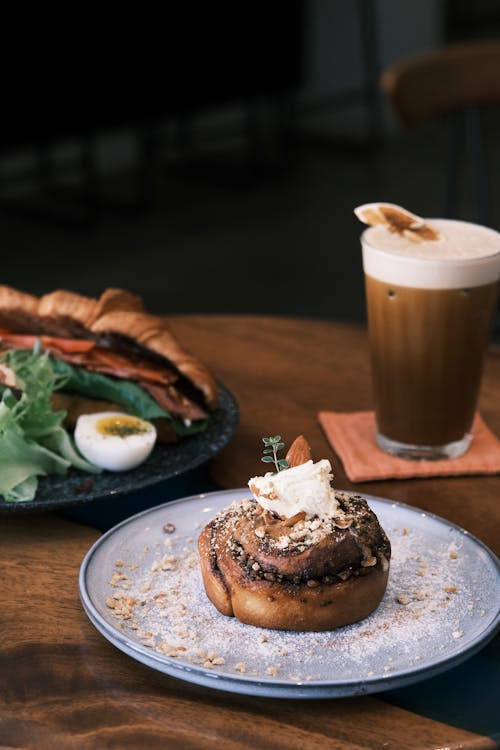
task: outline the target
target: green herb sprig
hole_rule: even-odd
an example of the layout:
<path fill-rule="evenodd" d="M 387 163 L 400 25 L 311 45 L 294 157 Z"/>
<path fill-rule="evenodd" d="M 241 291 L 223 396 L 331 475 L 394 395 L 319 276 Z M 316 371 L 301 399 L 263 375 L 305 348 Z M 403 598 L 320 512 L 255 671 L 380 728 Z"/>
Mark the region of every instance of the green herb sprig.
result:
<path fill-rule="evenodd" d="M 280 434 L 273 437 L 263 437 L 262 440 L 266 447 L 262 450 L 265 455 L 260 459 L 263 463 L 274 463 L 276 468 L 276 472 L 289 468 L 289 462 L 285 459 L 279 459 L 277 455 L 279 451 L 285 448 L 285 444 L 281 440 Z"/>

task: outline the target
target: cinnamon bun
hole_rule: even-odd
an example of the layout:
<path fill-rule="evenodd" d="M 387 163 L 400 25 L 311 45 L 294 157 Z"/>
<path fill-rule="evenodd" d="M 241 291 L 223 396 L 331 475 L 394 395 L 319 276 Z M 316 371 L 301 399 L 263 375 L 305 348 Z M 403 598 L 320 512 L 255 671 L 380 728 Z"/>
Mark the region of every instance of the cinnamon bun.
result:
<path fill-rule="evenodd" d="M 241 499 L 218 513 L 203 529 L 198 542 L 203 583 L 208 597 L 220 612 L 251 625 L 284 630 L 313 631 L 327 630 L 350 624 L 366 617 L 380 604 L 387 585 L 391 550 L 389 541 L 377 518 L 363 497 L 333 490 L 330 485 L 329 461 L 314 463 L 309 459 L 275 474 L 249 481 L 255 497 Z M 312 500 L 315 490 L 320 496 L 326 486 L 326 494 L 315 512 Z M 284 513 L 288 494 L 293 515 Z M 300 506 L 301 493 L 307 502 Z M 287 457 L 294 456 L 293 445 Z"/>

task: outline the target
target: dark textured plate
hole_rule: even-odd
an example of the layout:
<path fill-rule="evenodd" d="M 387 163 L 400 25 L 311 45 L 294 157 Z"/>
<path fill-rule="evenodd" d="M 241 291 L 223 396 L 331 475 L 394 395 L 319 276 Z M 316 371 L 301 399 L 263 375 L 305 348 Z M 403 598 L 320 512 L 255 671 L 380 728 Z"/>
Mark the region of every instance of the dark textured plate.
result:
<path fill-rule="evenodd" d="M 0 500 L 0 514 L 5 514 L 48 511 L 121 495 L 135 491 L 185 473 L 201 465 L 217 454 L 228 442 L 235 432 L 238 423 L 239 411 L 236 399 L 226 387 L 219 383 L 220 398 L 218 409 L 213 413 L 206 431 L 186 438 L 174 445 L 157 445 L 147 461 L 132 471 L 120 473 L 104 472 L 98 475 L 92 475 L 73 469 L 63 476 L 56 475 L 39 478 L 39 485 L 34 501 L 13 503 Z"/>

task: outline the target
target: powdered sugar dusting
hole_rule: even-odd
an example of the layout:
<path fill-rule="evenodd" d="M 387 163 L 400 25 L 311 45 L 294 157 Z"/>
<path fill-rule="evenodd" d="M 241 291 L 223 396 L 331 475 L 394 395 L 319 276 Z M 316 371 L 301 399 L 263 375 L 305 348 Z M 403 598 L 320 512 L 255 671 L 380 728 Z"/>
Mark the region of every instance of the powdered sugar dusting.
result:
<path fill-rule="evenodd" d="M 307 683 L 368 680 L 417 670 L 458 653 L 495 618 L 495 591 L 498 584 L 486 554 L 482 557 L 466 534 L 454 527 L 449 527 L 414 510 L 384 502 L 369 502 L 393 544 L 388 588 L 380 607 L 361 623 L 322 633 L 283 632 L 249 626 L 220 614 L 206 597 L 201 578 L 196 544 L 200 526 L 232 500 L 223 492 L 224 498 L 204 515 L 193 513 L 179 516 L 179 510 L 167 505 L 147 517 L 147 522 L 128 534 L 116 549 L 113 560 L 107 555 L 107 570 L 101 614 L 140 648 L 148 649 L 159 658 L 229 677 L 272 682 Z M 175 534 L 165 534 L 163 526 L 173 520 L 177 529 Z"/>

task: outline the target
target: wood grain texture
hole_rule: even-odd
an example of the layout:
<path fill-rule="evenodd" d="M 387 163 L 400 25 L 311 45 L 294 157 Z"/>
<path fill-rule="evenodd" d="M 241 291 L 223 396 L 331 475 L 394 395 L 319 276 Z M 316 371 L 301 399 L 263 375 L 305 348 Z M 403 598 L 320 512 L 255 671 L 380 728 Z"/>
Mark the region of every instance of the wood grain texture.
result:
<path fill-rule="evenodd" d="M 90 750 L 136 748 L 220 750 L 252 749 L 273 750 L 346 750 L 487 749 L 496 747 L 490 739 L 424 718 L 371 697 L 336 700 L 295 701 L 254 698 L 207 690 L 171 679 L 137 663 L 108 643 L 91 625 L 80 606 L 77 584 L 79 566 L 86 552 L 98 535 L 98 531 L 49 515 L 2 518 L 0 528 L 0 747 L 24 750 Z M 331 454 L 314 416 L 318 408 L 355 409 L 370 407 L 368 364 L 363 331 L 353 328 L 323 323 L 217 317 L 175 319 L 175 328 L 194 352 L 211 364 L 218 377 L 233 390 L 241 406 L 241 425 L 234 440 L 213 465 L 215 475 L 225 487 L 243 485 L 258 463 L 260 435 L 281 430 L 289 442 L 299 431 L 307 434 L 317 457 Z M 499 485 L 497 477 L 380 484 L 369 487 L 371 492 L 428 505 L 477 525 L 475 517 L 487 518 L 493 495 L 498 496 Z M 500 430 L 500 409 L 497 405 L 499 364 L 492 356 L 483 392 L 484 414 L 494 429 Z M 336 462 L 337 484 L 348 487 L 340 467 Z M 460 508 L 467 497 L 467 512 Z"/>

